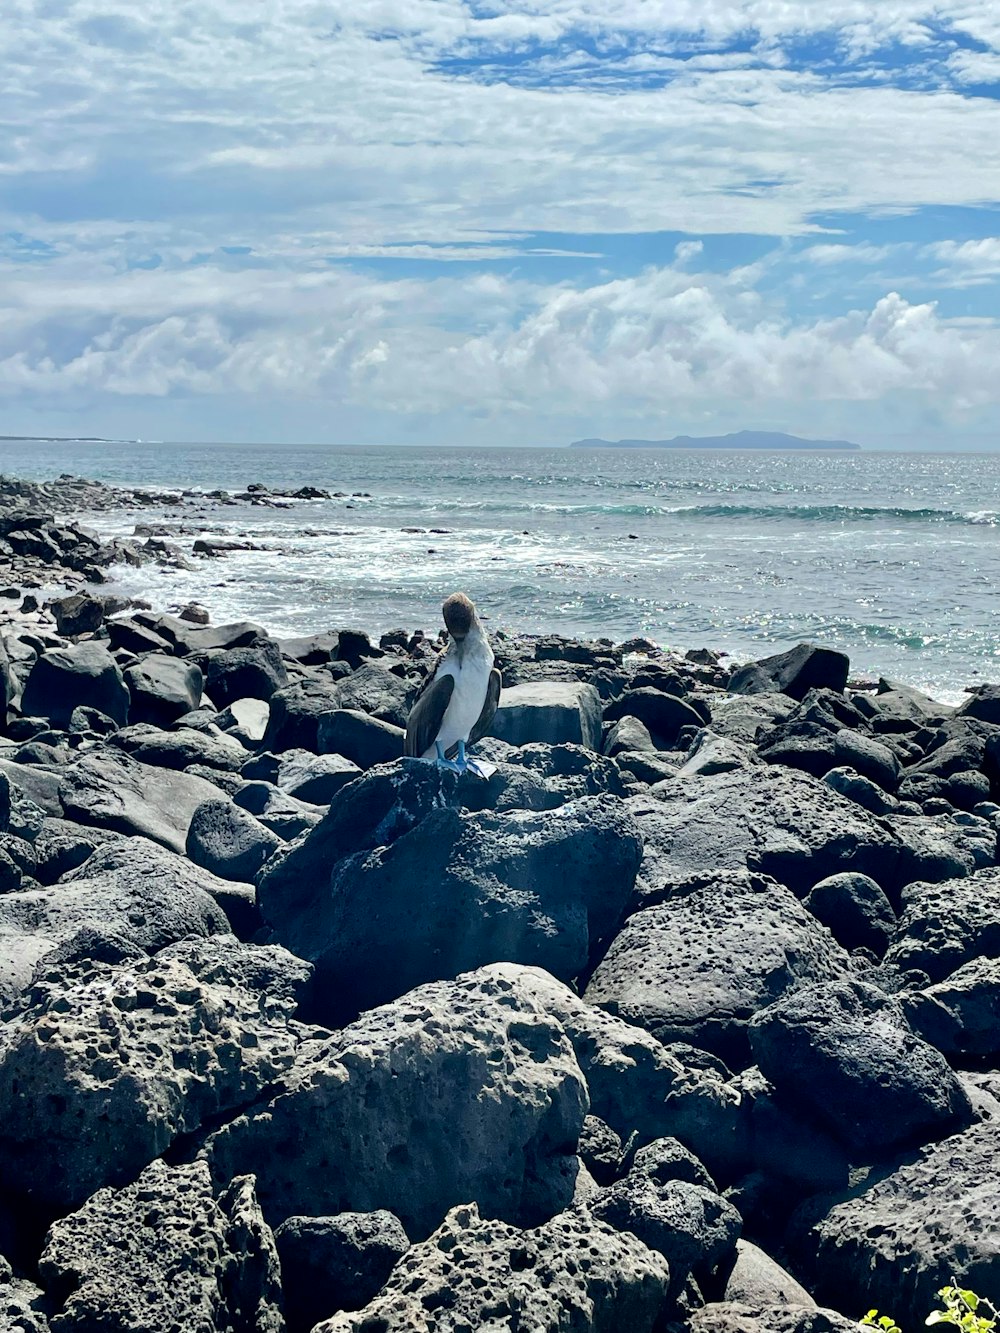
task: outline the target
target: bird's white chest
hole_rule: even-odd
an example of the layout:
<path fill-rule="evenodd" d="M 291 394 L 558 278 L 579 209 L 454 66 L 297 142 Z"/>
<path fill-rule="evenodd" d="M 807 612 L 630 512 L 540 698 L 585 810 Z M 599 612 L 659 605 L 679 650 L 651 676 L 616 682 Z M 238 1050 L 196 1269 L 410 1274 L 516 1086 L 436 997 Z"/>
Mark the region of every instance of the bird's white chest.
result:
<path fill-rule="evenodd" d="M 480 717 L 485 703 L 492 665 L 492 661 L 484 656 L 470 656 L 461 663 L 451 661 L 439 668 L 439 675 L 451 675 L 455 680 L 455 686 L 447 708 L 443 716 L 437 739 L 445 750 L 460 740 L 466 741 L 471 730 Z M 433 745 L 427 753 L 433 757 L 434 749 Z"/>

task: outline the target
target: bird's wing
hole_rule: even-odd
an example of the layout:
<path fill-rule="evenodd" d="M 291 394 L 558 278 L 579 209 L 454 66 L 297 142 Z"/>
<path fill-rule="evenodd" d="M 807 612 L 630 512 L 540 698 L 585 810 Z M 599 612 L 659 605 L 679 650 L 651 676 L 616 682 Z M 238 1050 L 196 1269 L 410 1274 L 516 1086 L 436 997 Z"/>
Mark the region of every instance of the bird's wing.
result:
<path fill-rule="evenodd" d="M 410 712 L 407 723 L 404 747 L 404 755 L 422 757 L 426 750 L 434 744 L 455 687 L 455 676 L 448 674 L 435 677 L 430 685 L 419 695 Z"/>
<path fill-rule="evenodd" d="M 489 732 L 498 707 L 501 688 L 501 673 L 497 668 L 493 668 L 490 673 L 484 705 L 479 717 L 470 731 L 468 745 L 474 744 Z"/>

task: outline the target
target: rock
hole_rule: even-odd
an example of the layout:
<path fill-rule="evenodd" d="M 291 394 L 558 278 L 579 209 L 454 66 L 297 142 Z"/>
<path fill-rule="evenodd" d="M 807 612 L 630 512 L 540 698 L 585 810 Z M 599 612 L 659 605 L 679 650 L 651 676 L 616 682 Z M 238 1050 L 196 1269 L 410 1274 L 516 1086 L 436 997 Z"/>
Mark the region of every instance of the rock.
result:
<path fill-rule="evenodd" d="M 896 756 L 888 746 L 856 731 L 841 729 L 834 736 L 835 747 L 834 756 L 836 765 L 850 767 L 888 792 L 895 791 L 898 784 L 900 765 Z"/>
<path fill-rule="evenodd" d="M 839 1314 L 835 1310 L 817 1308 L 814 1302 L 804 1305 L 793 1302 L 725 1302 L 710 1303 L 692 1313 L 688 1326 L 691 1333 L 857 1333 L 858 1323 Z"/>
<path fill-rule="evenodd" d="M 747 1306 L 759 1308 L 777 1305 L 794 1305 L 815 1309 L 815 1303 L 806 1289 L 766 1252 L 751 1242 L 741 1238 L 736 1241 L 736 1259 L 727 1279 L 724 1294 L 724 1301 L 741 1303 Z"/>
<path fill-rule="evenodd" d="M 750 1045 L 759 1067 L 784 1099 L 825 1126 L 845 1143 L 854 1160 L 870 1161 L 899 1149 L 916 1145 L 959 1128 L 971 1119 L 971 1107 L 966 1093 L 940 1053 L 913 1033 L 897 1000 L 858 980 L 819 984 L 786 996 L 755 1016 L 749 1026 Z"/>
<path fill-rule="evenodd" d="M 790 721 L 772 730 L 759 740 L 758 754 L 765 762 L 785 765 L 820 778 L 836 765 L 834 736 L 826 726 L 818 723 L 795 721 Z"/>
<path fill-rule="evenodd" d="M 283 655 L 286 659 L 308 666 L 322 665 L 336 658 L 339 646 L 339 635 L 335 632 L 328 632 L 309 636 L 302 636 L 283 638 L 278 640 Z"/>
<path fill-rule="evenodd" d="M 403 757 L 405 732 L 401 727 L 356 710 L 341 708 L 320 716 L 316 733 L 316 748 L 320 754 L 339 755 L 365 769 Z"/>
<path fill-rule="evenodd" d="M 170 616 L 150 616 L 140 613 L 135 618 L 164 637 L 174 645 L 178 655 L 185 656 L 195 654 L 207 655 L 217 651 L 227 651 L 244 647 L 268 637 L 266 631 L 256 623 L 243 621 L 217 626 L 198 626 Z"/>
<path fill-rule="evenodd" d="M 409 1249 L 409 1241 L 399 1219 L 383 1209 L 368 1213 L 345 1213 L 332 1217 L 290 1216 L 274 1233 L 280 1259 L 288 1333 L 306 1333 L 322 1320 L 342 1310 L 357 1311 L 378 1295 L 395 1265 Z"/>
<path fill-rule="evenodd" d="M 323 808 L 309 804 L 287 795 L 272 784 L 261 781 L 251 781 L 243 784 L 232 796 L 235 804 L 253 813 L 263 825 L 285 841 L 290 841 L 318 824 L 325 812 Z"/>
<path fill-rule="evenodd" d="M 636 1167 L 622 1180 L 608 1187 L 586 1205 L 589 1214 L 619 1231 L 631 1233 L 667 1260 L 670 1274 L 670 1296 L 676 1303 L 692 1275 L 700 1285 L 711 1279 L 718 1268 L 731 1261 L 742 1224 L 737 1210 L 712 1190 L 697 1184 L 675 1179 L 662 1181 Z"/>
<path fill-rule="evenodd" d="M 113 651 L 122 650 L 137 654 L 170 652 L 173 645 L 171 641 L 149 629 L 131 617 L 109 618 L 107 625 L 110 646 Z"/>
<path fill-rule="evenodd" d="M 240 1178 L 216 1201 L 204 1163 L 172 1167 L 154 1161 L 135 1182 L 120 1190 L 101 1189 L 75 1213 L 52 1224 L 39 1265 L 43 1283 L 64 1305 L 52 1326 L 68 1333 L 93 1333 L 98 1329 L 128 1330 L 132 1333 L 163 1333 L 167 1330 L 256 1330 L 260 1333 L 282 1333 L 280 1274 L 273 1236 L 258 1213 L 251 1177 Z"/>
<path fill-rule="evenodd" d="M 23 1011 L 5 1025 L 0 1042 L 0 1100 L 6 1111 L 0 1130 L 0 1181 L 44 1209 L 62 1211 L 77 1206 L 103 1185 L 124 1185 L 180 1135 L 189 1134 L 224 1112 L 231 1113 L 259 1096 L 292 1062 L 296 1037 L 282 1008 L 268 1016 L 257 994 L 237 985 L 201 982 L 180 959 L 156 959 L 112 965 L 80 963 L 74 976 L 62 964 L 36 981 Z"/>
<path fill-rule="evenodd" d="M 26 1280 L 15 1278 L 6 1260 L 0 1257 L 0 1333 L 49 1333 L 50 1326 L 48 1320 L 53 1305 L 47 1299 L 41 1289 Z"/>
<path fill-rule="evenodd" d="M 946 978 L 915 994 L 905 994 L 900 998 L 912 1027 L 951 1060 L 984 1064 L 995 1062 L 1000 1053 L 1000 959 L 979 957 L 963 964 Z"/>
<path fill-rule="evenodd" d="M 85 754 L 73 764 L 62 768 L 59 792 L 66 817 L 79 822 L 133 835 L 140 834 L 174 851 L 184 853 L 190 823 L 196 809 L 206 801 L 218 798 L 218 790 L 212 784 L 200 778 L 144 764 L 128 756 L 105 750 Z"/>
<path fill-rule="evenodd" d="M 129 706 L 129 693 L 120 669 L 107 649 L 97 642 L 83 642 L 64 649 L 49 649 L 36 659 L 30 670 L 22 695 L 21 710 L 23 715 L 42 717 L 57 727 L 65 728 L 74 709 L 80 706 L 91 707 L 107 715 L 120 725 L 126 723 Z"/>
<path fill-rule="evenodd" d="M 208 610 L 198 603 L 190 602 L 183 606 L 177 613 L 178 619 L 185 622 L 201 626 L 209 625 L 210 617 Z"/>
<path fill-rule="evenodd" d="M 818 1300 L 841 1303 L 848 1292 L 853 1309 L 889 1311 L 902 1328 L 921 1326 L 941 1287 L 954 1283 L 981 1293 L 995 1291 L 1000 1243 L 1000 1199 L 995 1188 L 996 1156 L 996 1124 L 978 1124 L 925 1149 L 886 1175 L 880 1174 L 842 1199 L 811 1202 L 793 1222 L 791 1236 L 796 1252 L 810 1271 L 812 1288 Z"/>
<path fill-rule="evenodd" d="M 501 691 L 499 706 L 491 728 L 491 734 L 514 745 L 542 742 L 555 745 L 566 742 L 579 744 L 598 751 L 601 747 L 601 700 L 593 686 L 576 682 L 540 681 L 511 687 Z"/>
<path fill-rule="evenodd" d="M 409 1236 L 426 1237 L 456 1200 L 475 1198 L 489 1214 L 527 1226 L 551 1216 L 571 1201 L 577 1169 L 575 1148 L 587 1107 L 586 1085 L 564 1032 L 502 968 L 486 968 L 450 981 L 426 985 L 324 1039 L 300 1043 L 294 1063 L 270 1101 L 258 1104 L 210 1135 L 205 1150 L 216 1180 L 227 1180 L 238 1171 L 254 1170 L 265 1214 L 273 1224 L 293 1215 L 319 1216 L 386 1208 L 399 1217 Z"/>
<path fill-rule="evenodd" d="M 629 1141 L 642 1152 L 644 1144 L 656 1145 L 655 1159 L 662 1169 L 666 1143 L 678 1142 L 723 1176 L 731 1173 L 743 1147 L 737 1143 L 738 1099 L 716 1073 L 685 1062 L 679 1052 L 665 1047 L 649 1033 L 591 1005 L 541 969 L 503 965 L 504 974 L 517 977 L 519 993 L 528 993 L 543 1010 L 560 1024 L 569 1039 L 589 1088 L 591 1109 L 623 1142 Z M 689 1178 L 695 1183 L 707 1183 L 695 1173 L 675 1174 L 673 1178 Z M 654 1170 L 650 1158 L 645 1169 Z"/>
<path fill-rule="evenodd" d="M 111 745 L 147 765 L 178 771 L 197 765 L 210 769 L 215 773 L 237 772 L 247 760 L 247 751 L 235 739 L 213 728 L 203 731 L 184 726 L 168 732 L 151 725 L 141 724 L 120 729 L 110 741 Z"/>
<path fill-rule="evenodd" d="M 895 878 L 897 884 L 907 885 L 916 880 L 940 881 L 969 875 L 975 870 L 993 866 L 996 860 L 996 831 L 988 821 L 969 814 L 953 812 L 947 817 L 933 817 L 910 814 L 905 817 L 887 817 L 884 823 L 891 828 L 901 847 L 901 860 Z"/>
<path fill-rule="evenodd" d="M 849 660 L 846 654 L 803 642 L 791 650 L 737 668 L 728 682 L 729 692 L 737 694 L 753 694 L 778 691 L 801 700 L 809 689 L 814 688 L 842 691 L 846 685 L 849 671 Z"/>
<path fill-rule="evenodd" d="M 893 798 L 887 795 L 883 789 L 870 779 L 862 776 L 850 767 L 836 767 L 828 770 L 823 777 L 824 784 L 843 797 L 854 802 L 870 812 L 877 815 L 889 813 L 897 808 L 898 802 Z"/>
<path fill-rule="evenodd" d="M 11 700 L 17 692 L 12 677 L 9 657 L 6 645 L 2 635 L 0 635 L 0 730 L 3 730 L 6 720 L 8 708 Z"/>
<path fill-rule="evenodd" d="M 122 844 L 112 844 L 95 853 L 83 867 L 53 889 L 25 891 L 0 896 L 0 985 L 12 996 L 30 984 L 35 965 L 43 956 L 82 927 L 98 925 L 115 931 L 145 952 L 153 952 L 184 936 L 228 933 L 228 923 L 210 890 L 225 883 L 143 840 L 130 840 Z"/>
<path fill-rule="evenodd" d="M 98 631 L 102 626 L 104 619 L 104 606 L 101 600 L 85 593 L 78 593 L 66 597 L 55 599 L 48 604 L 55 618 L 59 635 L 70 637 Z"/>
<path fill-rule="evenodd" d="M 412 1247 L 399 1261 L 381 1294 L 358 1314 L 343 1313 L 317 1326 L 313 1333 L 411 1333 L 417 1329 L 585 1329 L 589 1333 L 654 1333 L 670 1280 L 666 1261 L 631 1235 L 616 1232 L 582 1212 L 564 1213 L 534 1230 L 521 1231 L 500 1221 L 482 1219 L 474 1202 L 453 1209 L 432 1237 Z"/>
<path fill-rule="evenodd" d="M 187 834 L 186 854 L 194 863 L 227 880 L 252 882 L 269 857 L 281 845 L 281 839 L 246 810 L 228 800 L 222 799 L 203 803 L 195 811 Z"/>
<path fill-rule="evenodd" d="M 626 715 L 612 725 L 604 740 L 601 752 L 610 758 L 626 752 L 655 752 L 656 748 L 648 729 L 637 717 Z"/>
<path fill-rule="evenodd" d="M 871 876 L 885 888 L 900 874 L 901 843 L 893 831 L 809 775 L 778 766 L 762 766 L 688 779 L 674 776 L 659 783 L 645 796 L 628 801 L 644 835 L 645 853 L 640 878 L 653 894 L 664 884 L 712 871 L 747 868 L 773 877 L 802 894 L 824 877 L 842 870 L 854 870 Z"/>
<path fill-rule="evenodd" d="M 844 978 L 848 969 L 847 955 L 786 887 L 766 877 L 746 872 L 707 874 L 690 891 L 663 904 L 641 910 L 628 919 L 590 980 L 585 998 L 666 1041 L 683 1040 L 717 1053 L 730 1064 L 747 1062 L 747 1026 L 753 1015 L 787 992 L 814 982 Z"/>
<path fill-rule="evenodd" d="M 625 1152 L 621 1138 L 611 1127 L 594 1115 L 587 1115 L 582 1126 L 577 1155 L 598 1186 L 611 1185 L 622 1173 L 622 1163 Z"/>
<path fill-rule="evenodd" d="M 756 756 L 741 743 L 714 734 L 709 728 L 699 731 L 683 764 L 676 769 L 676 776 L 683 778 L 706 776 L 747 769 L 756 762 Z"/>
<path fill-rule="evenodd" d="M 380 664 L 368 662 L 337 683 L 335 690 L 337 708 L 366 714 L 403 729 L 417 688 L 412 682 L 401 678 Z"/>
<path fill-rule="evenodd" d="M 197 665 L 168 656 L 154 653 L 148 655 L 138 664 L 124 672 L 131 700 L 129 716 L 133 723 L 149 723 L 159 727 L 166 727 L 200 704 L 204 682 L 202 672 Z"/>
<path fill-rule="evenodd" d="M 328 995 L 327 1019 L 340 1021 L 424 982 L 502 960 L 538 965 L 567 981 L 583 972 L 596 945 L 614 932 L 630 894 L 642 849 L 635 826 L 620 803 L 608 798 L 586 798 L 548 813 L 518 810 L 468 814 L 449 807 L 434 809 L 411 830 L 372 849 L 345 854 L 333 862 L 326 858 L 327 833 L 322 824 L 258 882 L 258 903 L 275 939 L 316 964 L 320 989 Z"/>
<path fill-rule="evenodd" d="M 269 638 L 264 638 L 247 646 L 216 652 L 209 657 L 206 683 L 208 692 L 219 709 L 246 697 L 268 701 L 276 691 L 287 684 L 288 679 L 279 644 Z"/>
<path fill-rule="evenodd" d="M 792 715 L 795 705 L 786 694 L 774 691 L 749 695 L 719 694 L 711 697 L 709 704 L 711 719 L 710 726 L 713 733 L 745 746 L 754 745 L 759 731 L 785 721 Z"/>
<path fill-rule="evenodd" d="M 277 788 L 290 796 L 315 805 L 328 805 L 342 788 L 361 775 L 361 768 L 340 754 L 312 754 L 307 751 L 290 751 L 280 757 L 276 779 Z"/>
<path fill-rule="evenodd" d="M 895 940 L 886 954 L 886 961 L 904 970 L 917 969 L 926 973 L 932 981 L 939 981 L 976 956 L 1000 957 L 1000 870 L 994 867 L 977 871 L 963 879 L 950 879 L 936 885 L 918 881 L 907 886 L 903 893 L 903 910 Z"/>
<path fill-rule="evenodd" d="M 637 717 L 646 727 L 662 749 L 674 744 L 682 728 L 690 726 L 697 729 L 703 726 L 707 720 L 688 702 L 674 695 L 652 687 L 644 687 L 629 690 L 618 700 L 607 707 L 603 716 L 609 721 L 616 721 L 625 716 Z"/>
<path fill-rule="evenodd" d="M 867 876 L 847 871 L 828 877 L 814 886 L 804 900 L 804 905 L 834 936 L 845 949 L 868 948 L 879 958 L 883 955 L 896 929 L 896 916 L 888 899 L 876 882 Z"/>
<path fill-rule="evenodd" d="M 265 734 L 271 709 L 266 701 L 250 698 L 233 700 L 215 719 L 220 730 L 231 733 L 244 744 L 254 747 L 262 741 Z"/>
<path fill-rule="evenodd" d="M 69 719 L 67 730 L 72 734 L 88 734 L 100 736 L 107 736 L 117 730 L 117 724 L 111 718 L 95 709 L 84 707 L 79 707 L 74 709 Z"/>
<path fill-rule="evenodd" d="M 303 749 L 318 752 L 318 733 L 321 718 L 339 707 L 335 685 L 312 680 L 304 680 L 279 689 L 270 698 L 270 714 L 267 728 L 261 748 L 276 753 L 289 749 Z"/>
<path fill-rule="evenodd" d="M 978 720 L 993 725 L 1000 725 L 1000 685 L 992 683 L 979 685 L 966 702 L 957 709 L 956 716 Z"/>
<path fill-rule="evenodd" d="M 649 1178 L 661 1185 L 674 1181 L 679 1181 L 698 1186 L 710 1192 L 717 1192 L 714 1181 L 700 1160 L 690 1152 L 675 1138 L 669 1137 L 655 1140 L 634 1152 L 629 1172 Z"/>

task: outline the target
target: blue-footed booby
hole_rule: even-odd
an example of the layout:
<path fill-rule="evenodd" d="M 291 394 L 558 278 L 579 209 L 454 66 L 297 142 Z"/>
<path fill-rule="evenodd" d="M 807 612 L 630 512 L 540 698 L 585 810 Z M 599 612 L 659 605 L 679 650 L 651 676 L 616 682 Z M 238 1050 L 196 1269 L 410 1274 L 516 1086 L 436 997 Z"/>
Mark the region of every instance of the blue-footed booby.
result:
<path fill-rule="evenodd" d="M 404 754 L 434 761 L 458 772 L 471 771 L 488 778 L 495 770 L 491 765 L 466 757 L 466 747 L 473 744 L 487 733 L 497 710 L 501 685 L 500 672 L 494 667 L 494 654 L 471 601 L 464 593 L 454 593 L 444 601 L 441 612 L 451 640 L 418 695 L 407 721 Z"/>

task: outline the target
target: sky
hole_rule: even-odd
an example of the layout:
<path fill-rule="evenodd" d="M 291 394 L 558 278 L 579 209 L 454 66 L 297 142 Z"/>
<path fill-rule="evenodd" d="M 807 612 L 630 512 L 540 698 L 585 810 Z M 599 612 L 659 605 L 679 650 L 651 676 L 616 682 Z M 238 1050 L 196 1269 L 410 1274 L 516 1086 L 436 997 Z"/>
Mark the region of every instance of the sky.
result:
<path fill-rule="evenodd" d="M 147 439 L 557 445 L 577 438 L 721 433 L 746 427 L 895 448 L 1000 448 L 1000 7 L 995 0 L 277 0 L 4 0 L 0 50 L 0 434 L 83 435 Z"/>

